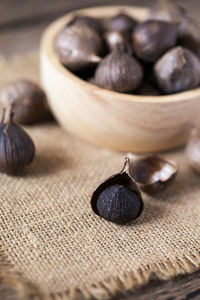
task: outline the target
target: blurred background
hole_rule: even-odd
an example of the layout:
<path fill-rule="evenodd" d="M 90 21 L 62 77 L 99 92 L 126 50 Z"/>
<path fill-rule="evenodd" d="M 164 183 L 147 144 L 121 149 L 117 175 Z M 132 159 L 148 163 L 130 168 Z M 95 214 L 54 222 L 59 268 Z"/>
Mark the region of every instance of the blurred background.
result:
<path fill-rule="evenodd" d="M 151 6 L 156 0 L 81 0 L 7 0 L 0 0 L 0 54 L 8 56 L 14 54 L 22 53 L 34 49 L 38 49 L 40 37 L 47 24 L 56 18 L 70 11 L 75 10 L 80 8 L 103 5 L 124 5 Z M 198 18 L 200 15 L 199 8 L 200 10 L 200 2 L 197 0 L 175 0 L 173 1 L 187 8 L 193 16 Z"/>

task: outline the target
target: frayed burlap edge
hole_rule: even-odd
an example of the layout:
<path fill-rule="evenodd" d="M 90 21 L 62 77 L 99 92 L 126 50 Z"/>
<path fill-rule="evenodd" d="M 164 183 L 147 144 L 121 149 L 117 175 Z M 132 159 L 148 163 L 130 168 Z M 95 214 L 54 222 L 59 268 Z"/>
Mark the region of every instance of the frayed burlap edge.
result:
<path fill-rule="evenodd" d="M 191 253 L 175 259 L 167 260 L 164 262 L 160 262 L 146 265 L 133 272 L 126 273 L 121 276 L 105 278 L 105 280 L 96 284 L 92 284 L 88 287 L 81 287 L 76 289 L 72 288 L 72 289 L 55 293 L 46 294 L 41 292 L 38 288 L 24 278 L 23 275 L 16 271 L 14 267 L 10 263 L 4 252 L 0 248 L 0 299 L 7 299 L 1 297 L 1 295 L 12 293 L 14 295 L 21 298 L 7 297 L 8 299 L 47 300 L 72 299 L 83 299 L 81 298 L 89 299 L 93 298 L 98 299 L 108 299 L 116 295 L 116 294 L 128 291 L 132 291 L 148 283 L 152 278 L 160 280 L 168 280 L 179 275 L 189 274 L 200 269 L 200 252 Z"/>
<path fill-rule="evenodd" d="M 9 261 L 7 257 L 4 252 L 0 245 L 0 299 L 5 300 L 9 299 L 10 300 L 19 300 L 24 299 L 37 300 L 41 300 L 45 299 L 44 296 L 41 291 L 30 282 L 29 281 L 24 279 L 23 275 L 18 272 L 15 268 Z"/>

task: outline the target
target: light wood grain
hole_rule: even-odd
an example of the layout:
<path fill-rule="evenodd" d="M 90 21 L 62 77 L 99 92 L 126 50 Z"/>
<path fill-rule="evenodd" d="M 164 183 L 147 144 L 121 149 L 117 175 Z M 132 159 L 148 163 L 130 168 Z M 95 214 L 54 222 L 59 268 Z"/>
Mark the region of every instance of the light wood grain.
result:
<path fill-rule="evenodd" d="M 99 88 L 84 81 L 75 76 L 64 68 L 59 62 L 55 54 L 54 45 L 55 37 L 61 29 L 73 15 L 67 15 L 53 23 L 46 31 L 43 37 L 41 48 L 41 75 L 42 83 L 47 93 L 51 109 L 62 126 L 71 133 L 83 139 L 101 146 L 121 151 L 142 152 L 150 152 L 170 149 L 182 145 L 187 140 L 189 131 L 192 125 L 198 118 L 198 113 L 200 109 L 200 89 L 169 96 L 146 97 L 121 94 Z M 108 17 L 115 14 L 123 8 L 121 7 L 96 8 L 80 11 L 82 13 L 99 17 Z M 143 19 L 147 13 L 146 9 L 131 7 L 124 8 L 128 13 Z"/>

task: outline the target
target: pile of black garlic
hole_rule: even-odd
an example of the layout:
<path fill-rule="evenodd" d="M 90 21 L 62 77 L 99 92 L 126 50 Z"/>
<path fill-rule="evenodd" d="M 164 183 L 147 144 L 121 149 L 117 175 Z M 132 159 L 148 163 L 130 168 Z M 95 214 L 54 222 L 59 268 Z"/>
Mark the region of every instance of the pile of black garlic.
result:
<path fill-rule="evenodd" d="M 197 88 L 200 84 L 200 27 L 185 9 L 167 0 L 160 0 L 152 7 L 146 20 L 141 22 L 129 15 L 122 12 L 112 18 L 106 22 L 89 16 L 75 16 L 57 36 L 55 44 L 55 50 L 60 61 L 66 68 L 81 78 L 100 87 L 118 92 L 141 95 L 150 95 L 154 96 L 171 94 Z"/>

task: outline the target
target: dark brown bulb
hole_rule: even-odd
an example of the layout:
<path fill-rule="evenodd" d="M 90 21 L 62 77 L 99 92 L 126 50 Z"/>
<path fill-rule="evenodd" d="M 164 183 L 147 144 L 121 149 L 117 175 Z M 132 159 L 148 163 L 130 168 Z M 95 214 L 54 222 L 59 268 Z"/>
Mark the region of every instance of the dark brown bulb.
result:
<path fill-rule="evenodd" d="M 178 171 L 178 166 L 174 161 L 157 156 L 148 156 L 140 158 L 137 158 L 133 155 L 129 154 L 129 158 L 130 162 L 129 167 L 129 172 L 142 191 L 146 192 L 144 193 L 154 194 L 162 192 L 174 181 L 177 175 Z"/>
<path fill-rule="evenodd" d="M 155 1 L 155 5 L 151 8 L 150 13 L 148 18 L 151 19 L 156 20 L 160 20 L 172 23 L 176 25 L 180 24 L 182 21 L 182 19 L 185 14 L 185 9 L 182 7 L 177 5 L 171 1 L 167 0 L 158 0 L 160 1 Z"/>
<path fill-rule="evenodd" d="M 185 16 L 180 24 L 178 28 L 178 43 L 183 46 L 191 50 L 198 55 L 200 55 L 200 27 L 194 19 L 190 17 L 186 16 Z"/>
<path fill-rule="evenodd" d="M 185 154 L 186 159 L 188 162 L 189 166 L 197 172 L 200 173 L 200 130 L 199 130 L 195 128 L 195 129 L 192 130 L 191 134 L 186 147 Z"/>
<path fill-rule="evenodd" d="M 18 80 L 10 83 L 2 88 L 0 95 L 0 104 L 2 108 L 12 105 L 12 110 L 14 114 L 13 120 L 17 123 L 22 124 L 29 124 L 38 122 L 43 120 L 47 118 L 49 114 L 49 110 L 48 108 L 46 96 L 43 90 L 36 84 L 28 80 L 21 79 L 23 80 Z"/>
<path fill-rule="evenodd" d="M 119 184 L 115 184 L 108 187 L 101 192 L 98 198 L 97 203 L 97 209 L 100 216 L 107 220 L 115 223 L 122 224 L 129 222 L 137 218 L 138 213 L 140 209 L 141 203 L 139 198 L 137 194 L 132 190 L 124 186 Z"/>
<path fill-rule="evenodd" d="M 79 23 L 75 23 L 71 25 L 64 28 L 58 36 L 56 40 L 56 52 L 61 63 L 69 69 L 74 72 L 78 71 L 86 67 L 91 64 L 96 64 L 101 60 L 99 56 L 103 53 L 103 42 L 100 36 L 91 28 L 89 26 Z"/>
<path fill-rule="evenodd" d="M 147 62 L 154 62 L 166 51 L 172 47 L 176 46 L 177 36 L 177 30 L 175 26 L 169 23 L 163 21 L 155 20 L 150 20 L 136 26 L 132 36 L 133 47 L 137 56 L 141 59 Z"/>
<path fill-rule="evenodd" d="M 107 56 L 103 59 L 96 69 L 95 78 L 96 83 L 100 86 L 107 89 L 119 92 L 130 92 L 136 89 L 140 84 L 142 80 L 143 76 L 143 71 L 141 66 L 139 62 L 129 54 L 124 51 L 124 50 L 117 48 Z"/>
<path fill-rule="evenodd" d="M 161 95 L 161 93 L 156 86 L 153 85 L 153 84 L 146 81 L 145 82 L 144 81 L 138 89 L 137 88 L 136 94 L 141 95 L 152 96 L 156 96 Z"/>
<path fill-rule="evenodd" d="M 66 25 L 69 26 L 74 25 L 76 22 L 76 24 L 80 24 L 84 26 L 85 25 L 89 26 L 91 28 L 99 34 L 102 34 L 103 30 L 101 21 L 99 19 L 88 16 L 84 16 L 78 15 L 79 16 L 75 16 L 72 21 L 68 24 Z"/>
<path fill-rule="evenodd" d="M 142 212 L 143 208 L 143 203 L 139 189 L 137 185 L 128 173 L 126 169 L 128 166 L 128 160 L 126 160 L 123 170 L 109 178 L 97 187 L 92 196 L 91 201 L 91 205 L 94 212 L 101 217 L 109 221 L 119 224 L 124 224 L 128 222 L 132 221 L 139 217 Z"/>
<path fill-rule="evenodd" d="M 184 8 L 177 5 L 171 1 L 167 0 L 161 0 L 156 2 L 156 5 L 152 8 L 150 12 L 149 19 L 154 19 L 163 20 L 173 24 L 177 26 L 178 44 L 179 44 L 193 51 L 197 54 L 199 55 L 200 53 L 200 30 L 199 25 L 193 18 L 189 16 Z"/>
<path fill-rule="evenodd" d="M 0 170 L 1 172 L 13 175 L 17 175 L 21 173 L 27 165 L 28 165 L 33 161 L 35 154 L 35 148 L 34 144 L 32 140 L 26 132 L 19 126 L 14 123 L 12 119 L 13 115 L 11 111 L 11 106 L 4 112 L 0 125 Z"/>
<path fill-rule="evenodd" d="M 94 77 L 90 77 L 90 79 L 89 77 L 87 81 L 92 84 L 98 86 L 96 82 Z"/>
<path fill-rule="evenodd" d="M 154 67 L 154 71 L 156 78 L 157 83 L 159 87 L 163 92 L 167 94 L 179 92 L 195 88 L 199 85 L 200 81 L 200 61 L 198 57 L 188 49 L 181 47 L 177 47 L 170 50 L 160 58 L 157 62 Z"/>
<path fill-rule="evenodd" d="M 113 30 L 114 31 L 109 31 L 105 33 L 105 39 L 108 47 L 111 51 L 115 49 L 115 48 L 121 46 L 125 48 L 123 49 L 130 49 L 131 47 L 130 39 L 130 35 L 129 33 L 125 31 Z"/>
<path fill-rule="evenodd" d="M 108 27 L 108 30 L 111 31 L 115 30 L 120 31 L 132 32 L 133 28 L 134 29 L 138 22 L 133 18 L 126 14 L 122 13 L 121 13 L 116 16 L 112 18 Z"/>

